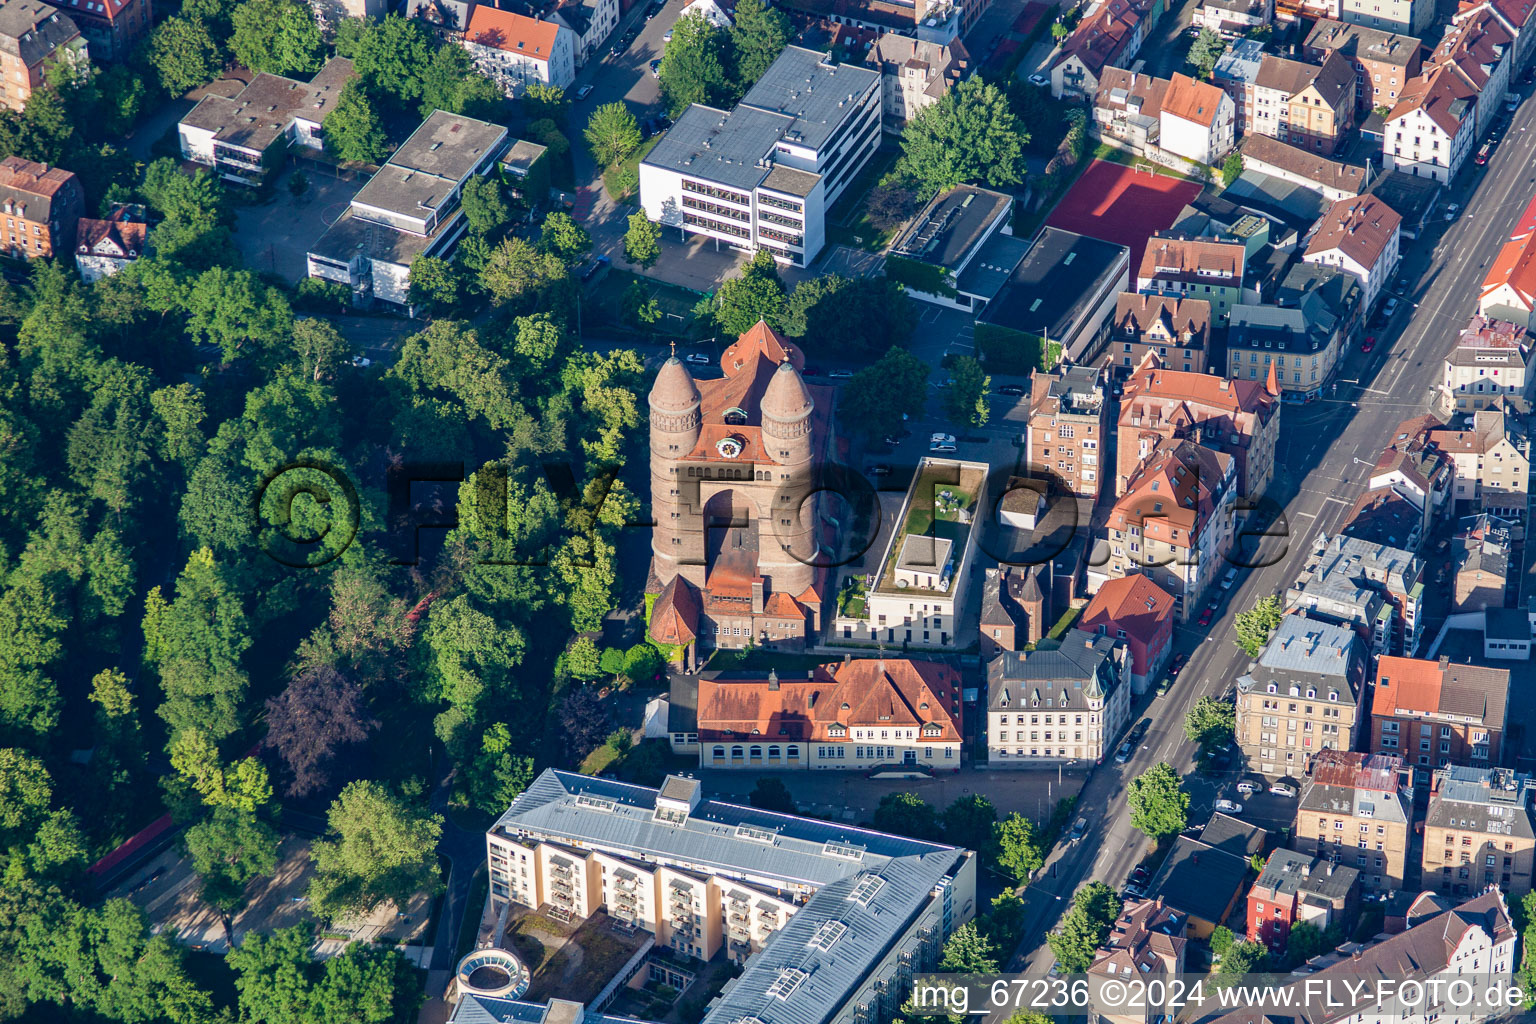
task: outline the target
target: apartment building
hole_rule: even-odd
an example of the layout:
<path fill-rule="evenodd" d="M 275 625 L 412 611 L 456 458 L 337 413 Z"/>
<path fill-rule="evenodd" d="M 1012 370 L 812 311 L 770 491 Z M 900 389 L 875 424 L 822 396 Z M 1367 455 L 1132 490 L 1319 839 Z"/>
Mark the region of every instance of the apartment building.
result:
<path fill-rule="evenodd" d="M 1175 597 L 1145 574 L 1135 574 L 1103 582 L 1077 621 L 1077 628 L 1123 641 L 1129 648 L 1132 692 L 1139 695 L 1145 692 L 1161 672 L 1172 652 L 1172 628 L 1176 616 Z"/>
<path fill-rule="evenodd" d="M 1399 170 L 1410 175 L 1429 178 L 1444 184 L 1454 178 L 1471 150 L 1476 134 L 1477 90 L 1451 66 L 1440 66 L 1429 69 L 1406 83 L 1397 103 L 1386 116 L 1383 140 L 1383 173 Z"/>
<path fill-rule="evenodd" d="M 600 57 L 599 49 L 617 26 L 620 16 L 620 0 L 563 0 L 547 17 L 570 31 L 574 37 L 576 68 L 582 68 L 595 57 Z"/>
<path fill-rule="evenodd" d="M 491 174 L 510 139 L 506 127 L 437 109 L 431 114 L 353 197 L 346 212 L 319 238 L 307 255 L 308 275 L 348 286 L 360 306 L 379 301 L 410 308 L 410 266 L 418 256 L 448 257 L 468 227 L 459 204 L 464 184 L 473 176 Z"/>
<path fill-rule="evenodd" d="M 1274 0 L 1204 0 L 1191 19 L 1191 27 L 1204 28 L 1216 32 L 1228 39 L 1240 38 L 1248 31 L 1273 24 L 1275 9 Z"/>
<path fill-rule="evenodd" d="M 88 60 L 87 42 L 72 18 L 43 0 L 3 0 L 0 4 L 0 108 L 20 111 L 24 109 L 33 91 L 45 85 L 45 71 L 51 62 L 62 60 L 80 64 Z"/>
<path fill-rule="evenodd" d="M 1315 856 L 1281 848 L 1271 853 L 1247 897 L 1247 940 L 1261 943 L 1274 955 L 1284 954 L 1291 928 L 1300 923 L 1311 923 L 1322 933 L 1335 924 L 1345 927 L 1352 923 L 1359 896 L 1359 872 L 1354 868 L 1340 864 L 1328 855 Z"/>
<path fill-rule="evenodd" d="M 1244 1007 L 1214 1018 L 1213 1024 L 1252 1024 L 1265 1018 L 1297 1019 L 1295 1007 L 1308 1006 L 1319 991 L 1359 991 L 1360 997 L 1335 1010 L 1307 1012 L 1304 1019 L 1321 1021 L 1392 1020 L 1406 1024 L 1453 1018 L 1466 1024 L 1498 1016 L 1498 1010 L 1483 1011 L 1478 1003 L 1447 1015 L 1444 1001 L 1437 1001 L 1422 1012 L 1405 1009 L 1395 996 L 1407 982 L 1424 986 L 1423 991 L 1446 991 L 1455 982 L 1467 983 L 1467 976 L 1473 976 L 1476 996 L 1486 999 L 1499 974 L 1507 978 L 1515 968 L 1516 933 L 1502 892 L 1488 891 L 1451 909 L 1434 911 L 1406 930 L 1377 941 L 1349 944 L 1309 963 L 1306 974 Z M 1394 982 L 1385 992 L 1370 981 L 1376 977 Z"/>
<path fill-rule="evenodd" d="M 1361 118 L 1377 107 L 1394 107 L 1406 83 L 1420 73 L 1422 40 L 1414 36 L 1400 34 L 1395 31 L 1327 19 L 1317 21 L 1305 41 L 1303 51 L 1307 60 L 1321 63 L 1329 52 L 1339 52 L 1354 68 L 1356 79 L 1356 115 Z"/>
<path fill-rule="evenodd" d="M 1106 355 L 1106 363 L 1124 373 L 1129 373 L 1154 351 L 1164 366 L 1184 372 L 1203 373 L 1207 367 L 1212 311 L 1211 303 L 1206 300 L 1167 295 L 1124 292 L 1118 297 Z"/>
<path fill-rule="evenodd" d="M 84 211 L 84 192 L 78 178 L 73 172 L 13 155 L 0 160 L 0 214 L 3 218 L 4 233 L 0 235 L 0 250 L 13 258 L 35 259 L 51 257 L 72 250 L 78 222 Z"/>
<path fill-rule="evenodd" d="M 1495 886 L 1509 898 L 1519 899 L 1532 890 L 1532 874 L 1536 853 L 1536 813 L 1531 806 L 1536 784 L 1529 776 L 1504 768 L 1479 768 L 1452 766 L 1435 770 L 1424 830 L 1422 886 L 1448 895 L 1465 896 Z"/>
<path fill-rule="evenodd" d="M 1458 524 L 1451 548 L 1451 558 L 1454 575 L 1451 609 L 1454 613 L 1475 612 L 1506 607 L 1506 595 L 1511 575 L 1512 542 L 1508 525 L 1496 517 L 1484 514 L 1465 518 Z"/>
<path fill-rule="evenodd" d="M 1267 775 L 1302 776 L 1316 755 L 1325 750 L 1351 750 L 1362 716 L 1361 699 L 1365 689 L 1365 652 L 1353 630 L 1300 615 L 1286 615 L 1249 671 L 1237 680 L 1236 738 L 1251 768 Z"/>
<path fill-rule="evenodd" d="M 1236 104 L 1220 88 L 1176 72 L 1172 77 L 1160 111 L 1160 146 L 1164 151 L 1203 164 L 1219 164 L 1236 144 Z"/>
<path fill-rule="evenodd" d="M 90 57 L 97 61 L 126 61 L 135 47 L 147 37 L 154 21 L 153 0 L 47 0 L 52 6 L 65 13 L 78 29 L 88 47 Z"/>
<path fill-rule="evenodd" d="M 1443 426 L 1436 417 L 1425 415 L 1404 421 L 1396 427 L 1368 477 L 1368 487 L 1372 490 L 1388 488 L 1412 502 L 1421 514 L 1420 533 L 1426 535 L 1434 523 L 1450 515 L 1453 509 L 1454 466 L 1449 457 L 1430 441 L 1430 432 Z"/>
<path fill-rule="evenodd" d="M 1110 580 L 1138 573 L 1147 575 L 1174 598 L 1174 610 L 1182 623 L 1197 615 L 1200 599 L 1225 570 L 1235 528 L 1237 492 L 1236 459 L 1184 438 L 1159 438 L 1127 483 L 1125 490 L 1112 507 L 1104 527 L 1108 553 L 1107 564 L 1094 570 Z"/>
<path fill-rule="evenodd" d="M 1004 566 L 985 569 L 979 622 L 981 655 L 984 661 L 1004 651 L 1017 650 L 1040 641 L 1045 632 L 1047 623 L 1047 599 L 1040 582 L 1043 572 L 1049 584 L 1048 568 L 1030 565 Z"/>
<path fill-rule="evenodd" d="M 1536 241 L 1536 198 L 1533 198 L 1521 215 L 1510 236 L 1491 265 L 1481 287 L 1478 308 L 1483 315 L 1513 322 L 1528 329 L 1536 327 Z"/>
<path fill-rule="evenodd" d="M 1440 42 L 1425 62 L 1428 67 L 1453 67 L 1461 77 L 1471 85 L 1479 97 L 1475 107 L 1475 136 L 1481 137 L 1488 132 L 1501 110 L 1504 98 L 1513 82 L 1511 74 L 1514 63 L 1514 36 L 1491 10 L 1486 10 L 1447 26 Z"/>
<path fill-rule="evenodd" d="M 823 664 L 802 678 L 721 673 L 699 679 L 697 711 L 700 767 L 763 770 L 806 768 L 868 770 L 877 765 L 921 766 L 930 770 L 959 768 L 961 736 L 960 678 L 957 669 L 942 664 L 882 657 Z"/>
<path fill-rule="evenodd" d="M 1144 154 L 1161 143 L 1161 110 L 1171 81 L 1146 74 L 1107 66 L 1098 77 L 1098 86 L 1092 101 L 1093 122 L 1100 136 L 1136 153 Z"/>
<path fill-rule="evenodd" d="M 884 132 L 900 135 L 909 119 L 936 102 L 967 75 L 971 68 L 970 56 L 959 38 L 946 44 L 916 38 L 895 32 L 885 32 L 877 38 L 865 58 L 864 63 L 881 74 L 882 124 Z"/>
<path fill-rule="evenodd" d="M 1060 46 L 1049 73 L 1052 97 L 1091 101 L 1098 90 L 1100 77 L 1108 67 L 1126 67 L 1134 60 L 1141 47 L 1154 5 L 1146 0 L 1103 0 L 1091 8 Z"/>
<path fill-rule="evenodd" d="M 1261 382 L 1225 379 L 1205 374 L 1163 368 L 1151 354 L 1124 384 L 1117 431 L 1116 495 L 1125 493 L 1133 471 L 1146 459 L 1160 438 L 1187 438 L 1235 458 L 1238 495 L 1252 502 L 1262 496 L 1273 476 L 1276 444 L 1280 427 L 1279 391 Z"/>
<path fill-rule="evenodd" d="M 1438 428 L 1428 431 L 1428 440 L 1451 460 L 1454 475 L 1453 494 L 1459 509 L 1465 512 L 1487 512 L 1509 522 L 1515 541 L 1524 539 L 1529 496 L 1530 460 L 1530 441 L 1519 418 L 1500 409 L 1483 409 L 1472 414 L 1472 422 L 1467 429 Z"/>
<path fill-rule="evenodd" d="M 1238 135 L 1243 136 L 1253 132 L 1257 108 L 1257 80 L 1265 56 L 1262 42 L 1251 39 L 1242 39 L 1229 46 L 1219 59 L 1213 71 L 1212 82 L 1233 99 Z"/>
<path fill-rule="evenodd" d="M 1025 432 L 1026 461 L 1032 474 L 1055 477 L 1073 495 L 1097 501 L 1107 470 L 1108 412 L 1107 390 L 1102 371 L 1094 367 L 1065 364 L 1054 370 L 1037 370 L 1032 374 L 1029 417 Z"/>
<path fill-rule="evenodd" d="M 323 125 L 346 85 L 357 76 L 352 60 L 335 56 L 307 83 L 267 73 L 258 74 L 234 98 L 208 94 L 177 124 L 181 158 L 213 168 L 223 179 L 246 185 L 260 185 L 284 164 L 290 145 L 317 151 L 324 148 Z"/>
<path fill-rule="evenodd" d="M 1517 70 L 1527 67 L 1536 41 L 1536 18 L 1536 9 L 1526 0 L 1460 0 L 1450 21 L 1456 24 L 1472 19 L 1484 12 L 1492 13 L 1515 39 L 1514 65 Z"/>
<path fill-rule="evenodd" d="M 731 112 L 692 104 L 640 164 L 641 200 L 648 218 L 665 226 L 715 239 L 741 251 L 768 250 L 776 260 L 798 266 L 810 265 L 825 243 L 825 213 L 862 169 L 881 143 L 881 74 L 867 68 L 833 62 L 830 55 L 790 45 Z"/>
<path fill-rule="evenodd" d="M 1322 308 L 1286 308 L 1278 306 L 1239 304 L 1231 310 L 1227 349 L 1230 377 L 1257 380 L 1262 376 L 1287 400 L 1303 400 L 1320 395 L 1331 376 L 1339 358 L 1341 343 L 1338 319 Z"/>
<path fill-rule="evenodd" d="M 654 935 L 657 945 L 679 956 L 706 961 L 722 951 L 744 970 L 703 1015 L 707 1024 L 784 1012 L 810 1024 L 834 1024 L 889 1016 L 906 996 L 912 973 L 935 968 L 944 940 L 975 914 L 976 856 L 955 848 L 703 798 L 699 780 L 671 775 L 657 789 L 546 769 L 512 804 L 486 834 L 491 904 L 498 911 L 511 902 L 572 921 L 601 906 L 614 918 Z"/>
<path fill-rule="evenodd" d="M 1504 669 L 1453 663 L 1443 656 L 1436 660 L 1384 656 L 1377 663 L 1371 715 L 1371 752 L 1396 755 L 1423 772 L 1455 764 L 1482 767 L 1497 766 L 1501 761 L 1510 686 L 1510 672 Z"/>
<path fill-rule="evenodd" d="M 1529 409 L 1532 379 L 1530 371 L 1531 351 L 1525 327 L 1509 322 L 1474 314 L 1458 334 L 1451 350 L 1445 358 L 1441 392 L 1443 406 L 1461 413 L 1508 406 L 1524 410 Z"/>
<path fill-rule="evenodd" d="M 498 84 L 508 97 L 519 96 L 532 82 L 567 89 L 574 83 L 577 65 L 578 38 L 570 29 L 553 21 L 545 21 L 485 4 L 477 4 L 471 10 L 461 43 L 479 71 Z"/>
<path fill-rule="evenodd" d="M 1403 888 L 1413 817 L 1412 771 L 1397 756 L 1337 750 L 1321 752 L 1314 758 L 1310 775 L 1302 787 L 1290 846 L 1306 855 L 1323 858 L 1358 870 L 1362 891 L 1385 894 Z"/>
<path fill-rule="evenodd" d="M 1154 982 L 1162 982 L 1161 988 L 1172 988 L 1165 983 L 1185 972 L 1188 917 L 1164 905 L 1161 899 L 1126 900 L 1103 943 L 1095 952 L 1087 974 L 1090 1002 L 1095 1005 L 1095 1016 L 1108 1024 L 1153 1024 L 1172 1015 L 1162 999 L 1148 998 L 1149 1006 L 1132 1009 L 1125 1006 L 1126 1000 L 1113 997 L 1117 990 L 1112 985 L 1107 992 L 1103 983 L 1132 978 L 1147 983 L 1149 992 L 1157 992 Z"/>
<path fill-rule="evenodd" d="M 986 740 L 991 767 L 1024 767 L 1079 761 L 1098 764 L 1112 749 L 1115 741 L 1128 722 L 1130 712 L 1129 649 L 1122 641 L 1073 628 L 1064 633 L 1059 648 L 1003 652 L 986 666 Z"/>
<path fill-rule="evenodd" d="M 1355 123 L 1356 97 L 1355 72 L 1348 59 L 1335 51 L 1329 51 L 1318 65 L 1267 54 L 1263 56 L 1254 85 L 1255 110 L 1252 127 L 1253 131 L 1314 152 L 1332 154 L 1342 147 Z"/>
<path fill-rule="evenodd" d="M 1399 263 L 1402 217 L 1374 195 L 1369 194 L 1336 201 L 1319 219 L 1303 256 L 1304 262 L 1333 266 L 1352 274 L 1360 281 L 1363 291 L 1362 307 L 1367 310 L 1373 307 Z"/>
<path fill-rule="evenodd" d="M 1147 241 L 1137 273 L 1136 290 L 1146 293 L 1202 300 L 1210 303 L 1215 324 L 1225 324 L 1230 311 L 1242 298 L 1246 252 L 1242 242 L 1195 238 L 1167 232 L 1158 232 Z"/>
<path fill-rule="evenodd" d="M 1319 534 L 1301 572 L 1285 595 L 1287 610 L 1301 611 L 1310 617 L 1354 627 L 1375 654 L 1417 651 L 1423 630 L 1424 561 L 1411 551 L 1342 534 Z"/>
<path fill-rule="evenodd" d="M 1414 36 L 1421 36 L 1431 30 L 1435 21 L 1435 5 L 1433 0 L 1338 0 L 1339 6 L 1335 19 L 1362 26 Z"/>
<path fill-rule="evenodd" d="M 146 254 L 148 230 L 142 207 L 120 206 L 104 219 L 80 218 L 77 223 L 75 246 L 75 263 L 83 281 L 92 283 L 104 277 L 114 275 Z"/>

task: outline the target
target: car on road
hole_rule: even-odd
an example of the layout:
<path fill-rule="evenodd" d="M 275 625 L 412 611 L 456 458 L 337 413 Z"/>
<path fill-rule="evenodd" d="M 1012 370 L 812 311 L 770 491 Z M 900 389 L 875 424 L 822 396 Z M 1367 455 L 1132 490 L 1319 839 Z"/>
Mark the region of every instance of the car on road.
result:
<path fill-rule="evenodd" d="M 1131 742 L 1139 744 L 1145 736 L 1151 725 L 1151 718 L 1143 718 L 1131 731 L 1126 738 Z"/>
<path fill-rule="evenodd" d="M 1236 788 L 1239 793 L 1247 796 L 1251 796 L 1257 793 L 1260 788 L 1260 784 L 1250 780 L 1242 780 L 1237 784 Z"/>
<path fill-rule="evenodd" d="M 1517 110 L 1521 100 L 1519 93 L 1510 93 L 1506 101 L 1505 109 L 1511 113 Z"/>
<path fill-rule="evenodd" d="M 873 476 L 886 476 L 891 474 L 893 470 L 890 465 L 882 463 L 870 465 L 868 472 Z"/>
<path fill-rule="evenodd" d="M 711 360 L 707 355 L 696 353 L 685 355 L 685 362 L 693 364 L 707 365 Z"/>
<path fill-rule="evenodd" d="M 671 43 L 673 36 L 675 30 L 670 28 L 663 34 L 663 43 Z"/>
<path fill-rule="evenodd" d="M 834 379 L 849 379 L 854 375 L 852 371 L 847 369 L 836 369 L 828 372 L 828 377 Z"/>
<path fill-rule="evenodd" d="M 580 275 L 581 281 L 588 282 L 604 269 L 611 264 L 611 257 L 600 255 L 590 260 L 583 268 Z"/>
<path fill-rule="evenodd" d="M 1082 839 L 1086 833 L 1088 826 L 1088 820 L 1085 816 L 1077 818 L 1068 834 L 1069 841 L 1075 843 Z"/>
<path fill-rule="evenodd" d="M 1395 313 L 1399 304 L 1399 300 L 1395 297 L 1388 297 L 1382 308 L 1382 314 L 1384 318 L 1390 319 Z"/>
<path fill-rule="evenodd" d="M 939 432 L 930 435 L 930 444 L 954 444 L 956 441 L 955 435 Z"/>
<path fill-rule="evenodd" d="M 1160 682 L 1156 690 L 1155 696 L 1160 697 L 1166 694 L 1171 688 L 1173 680 L 1170 676 L 1164 676 Z"/>
<path fill-rule="evenodd" d="M 1170 678 L 1176 678 L 1183 666 L 1188 662 L 1188 654 L 1181 652 L 1175 655 L 1169 666 L 1168 674 Z"/>
<path fill-rule="evenodd" d="M 1270 793 L 1280 796 L 1290 798 L 1294 798 L 1298 792 L 1297 788 L 1293 783 L 1283 779 L 1276 782 L 1270 786 Z"/>
<path fill-rule="evenodd" d="M 1376 343 L 1376 337 L 1373 335 L 1367 335 L 1362 341 L 1360 348 L 1363 353 L 1369 353 L 1373 351 Z"/>
<path fill-rule="evenodd" d="M 1214 808 L 1217 811 L 1229 814 L 1240 814 L 1243 809 L 1243 805 L 1234 801 L 1223 799 L 1215 801 Z"/>
<path fill-rule="evenodd" d="M 1010 384 L 1005 384 L 1000 386 L 996 390 L 997 394 L 1006 396 L 1021 397 L 1026 393 L 1025 389 L 1022 385 Z"/>
<path fill-rule="evenodd" d="M 653 77 L 659 78 L 659 71 L 661 64 L 661 58 L 657 58 L 648 63 Z"/>
<path fill-rule="evenodd" d="M 1114 759 L 1116 763 L 1123 764 L 1127 762 L 1131 756 L 1134 750 L 1134 744 L 1126 741 L 1119 749 L 1116 754 Z"/>
<path fill-rule="evenodd" d="M 882 441 L 886 446 L 894 447 L 900 444 L 901 438 L 894 435 L 886 435 L 882 437 Z"/>
<path fill-rule="evenodd" d="M 1150 880 L 1150 873 L 1145 866 L 1138 866 L 1131 876 L 1130 880 L 1131 884 L 1144 887 Z"/>
<path fill-rule="evenodd" d="M 930 444 L 930 452 L 936 454 L 952 454 L 957 453 L 957 446 L 953 444 Z"/>
<path fill-rule="evenodd" d="M 1040 87 L 1049 87 L 1051 81 L 1045 76 L 1035 72 L 1028 77 L 1030 84 Z"/>
<path fill-rule="evenodd" d="M 1493 142 L 1485 142 L 1478 151 L 1475 157 L 1475 163 L 1478 165 L 1486 165 L 1493 150 Z"/>
<path fill-rule="evenodd" d="M 594 90 L 594 85 L 589 83 L 582 86 L 577 90 L 576 97 L 577 101 L 586 99 Z"/>
<path fill-rule="evenodd" d="M 355 355 L 352 360 L 352 365 L 359 368 L 366 368 L 371 366 L 372 361 L 367 357 L 360 355 Z"/>
<path fill-rule="evenodd" d="M 1238 569 L 1235 567 L 1231 567 L 1226 572 L 1223 578 L 1221 585 L 1222 590 L 1230 591 L 1235 584 L 1238 574 Z"/>
<path fill-rule="evenodd" d="M 1214 609 L 1210 607 L 1206 607 L 1199 616 L 1197 622 L 1202 627 L 1210 625 L 1214 617 Z"/>
<path fill-rule="evenodd" d="M 1461 209 L 1460 205 L 1454 202 L 1448 204 L 1445 209 L 1444 218 L 1447 222 L 1455 220 Z"/>

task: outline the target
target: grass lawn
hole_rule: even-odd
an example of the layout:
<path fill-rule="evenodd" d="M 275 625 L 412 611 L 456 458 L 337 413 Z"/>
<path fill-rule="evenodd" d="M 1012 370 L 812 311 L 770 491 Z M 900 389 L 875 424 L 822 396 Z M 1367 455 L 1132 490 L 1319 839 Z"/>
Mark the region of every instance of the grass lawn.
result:
<path fill-rule="evenodd" d="M 839 595 L 839 615 L 848 617 L 859 618 L 864 617 L 867 600 L 866 588 L 862 578 L 855 576 L 850 576 L 846 585 Z"/>
<path fill-rule="evenodd" d="M 1203 179 L 1197 178 L 1192 175 L 1181 173 L 1173 169 L 1154 162 L 1140 158 L 1129 152 L 1116 147 L 1101 143 L 1088 158 L 1089 163 L 1093 160 L 1103 160 L 1129 166 L 1135 165 L 1143 169 L 1150 167 L 1157 174 L 1178 179 L 1204 183 Z"/>
<path fill-rule="evenodd" d="M 637 950 L 643 939 L 637 933 L 630 942 L 618 936 L 608 927 L 606 914 L 595 914 L 584 921 L 565 944 L 534 974 L 527 997 L 532 1002 L 542 1001 L 552 995 L 588 1003 Z"/>
<path fill-rule="evenodd" d="M 626 159 L 605 169 L 603 173 L 604 186 L 610 197 L 616 202 L 638 206 L 638 184 L 634 190 L 626 190 L 621 194 L 616 187 L 621 170 L 630 170 L 636 174 L 635 181 L 638 183 L 638 167 L 643 158 L 661 141 L 662 135 L 658 134 L 644 141 L 639 148 Z"/>
<path fill-rule="evenodd" d="M 1067 630 L 1071 628 L 1080 616 L 1082 611 L 1081 607 L 1074 607 L 1068 609 L 1057 621 L 1048 633 L 1046 637 L 1056 640 L 1060 640 Z"/>
<path fill-rule="evenodd" d="M 959 521 L 959 511 L 973 507 L 974 497 L 984 482 L 976 470 L 961 470 L 961 483 L 945 479 L 954 473 L 950 468 L 930 469 L 914 484 L 904 526 L 891 547 L 889 558 L 877 579 L 877 588 L 883 592 L 896 592 L 900 589 L 889 578 L 892 567 L 900 557 L 905 538 L 910 535 L 926 535 L 951 540 L 956 558 L 964 548 L 970 525 Z M 937 500 L 944 491 L 954 496 L 947 512 L 937 509 Z"/>
<path fill-rule="evenodd" d="M 632 283 L 637 283 L 645 290 L 648 297 L 655 299 L 663 315 L 657 323 L 649 326 L 648 332 L 664 337 L 682 337 L 692 320 L 692 311 L 702 295 L 689 289 L 669 284 L 616 268 L 611 266 L 587 296 L 588 308 L 594 314 L 593 323 L 601 321 L 630 330 L 647 330 L 641 326 L 625 321 L 622 298 Z"/>
<path fill-rule="evenodd" d="M 898 147 L 882 148 L 871 158 L 869 163 L 832 207 L 826 219 L 826 240 L 828 244 L 843 244 L 873 252 L 881 252 L 892 242 L 901 225 L 882 231 L 868 221 L 864 204 L 867 194 L 889 172 L 901 155 Z"/>
<path fill-rule="evenodd" d="M 770 669 L 787 672 L 802 672 L 814 670 L 817 666 L 830 660 L 827 656 L 810 654 L 789 654 L 763 650 L 716 649 L 705 666 L 711 671 L 766 671 Z"/>

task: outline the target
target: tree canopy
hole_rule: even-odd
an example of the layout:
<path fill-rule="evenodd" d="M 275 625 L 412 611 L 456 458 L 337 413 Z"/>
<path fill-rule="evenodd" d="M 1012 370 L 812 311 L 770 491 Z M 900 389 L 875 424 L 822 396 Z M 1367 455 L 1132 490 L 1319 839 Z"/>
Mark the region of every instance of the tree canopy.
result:
<path fill-rule="evenodd" d="M 912 181 L 919 199 L 926 200 L 959 184 L 984 184 L 1001 189 L 1023 181 L 1025 152 L 1030 132 L 1018 122 L 1006 94 L 979 76 L 972 76 L 945 93 L 940 99 L 909 118 L 901 136 L 903 154 L 897 171 Z"/>
<path fill-rule="evenodd" d="M 1133 826 L 1155 841 L 1178 834 L 1188 826 L 1189 795 L 1182 789 L 1181 780 L 1168 763 L 1160 762 L 1132 780 L 1127 788 L 1127 801 Z"/>

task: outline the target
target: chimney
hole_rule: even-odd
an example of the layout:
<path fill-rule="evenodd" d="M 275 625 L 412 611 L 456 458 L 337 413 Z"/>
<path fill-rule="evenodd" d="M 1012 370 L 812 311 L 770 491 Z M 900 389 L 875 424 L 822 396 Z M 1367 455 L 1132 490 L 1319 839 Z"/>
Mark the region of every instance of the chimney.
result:
<path fill-rule="evenodd" d="M 1449 657 L 1446 655 L 1441 655 L 1438 660 L 1439 667 L 1443 671 L 1447 669 L 1450 661 Z"/>
<path fill-rule="evenodd" d="M 771 669 L 768 678 L 768 689 L 771 691 L 779 691 L 779 681 L 775 670 Z"/>
<path fill-rule="evenodd" d="M 848 665 L 851 661 L 851 655 L 844 653 L 842 661 L 843 665 Z"/>
<path fill-rule="evenodd" d="M 753 581 L 751 595 L 751 610 L 753 614 L 762 614 L 764 611 L 765 597 L 765 585 L 763 580 L 760 578 Z"/>

